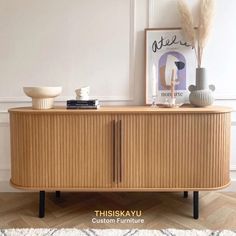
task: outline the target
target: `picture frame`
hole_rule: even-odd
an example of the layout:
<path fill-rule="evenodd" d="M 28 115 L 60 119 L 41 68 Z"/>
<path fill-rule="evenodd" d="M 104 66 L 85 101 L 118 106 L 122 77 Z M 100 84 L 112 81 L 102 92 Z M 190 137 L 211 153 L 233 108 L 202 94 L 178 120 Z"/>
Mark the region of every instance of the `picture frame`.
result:
<path fill-rule="evenodd" d="M 170 99 L 171 93 L 171 79 L 174 72 L 175 74 L 175 92 L 176 102 L 180 104 L 185 103 L 189 103 L 189 93 L 188 88 L 190 84 L 194 83 L 196 70 L 196 57 L 191 44 L 184 39 L 181 28 L 154 28 L 145 30 L 146 42 L 146 105 L 152 104 L 154 100 L 159 104 L 165 103 Z"/>

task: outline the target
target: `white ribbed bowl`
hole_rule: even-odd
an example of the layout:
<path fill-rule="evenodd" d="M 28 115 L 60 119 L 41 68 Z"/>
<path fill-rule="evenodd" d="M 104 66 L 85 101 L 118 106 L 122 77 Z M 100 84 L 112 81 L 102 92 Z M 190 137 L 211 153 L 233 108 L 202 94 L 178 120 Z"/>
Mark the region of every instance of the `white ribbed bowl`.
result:
<path fill-rule="evenodd" d="M 53 108 L 54 98 L 60 95 L 62 91 L 62 87 L 23 87 L 23 89 L 26 95 L 32 98 L 32 105 L 33 109 L 38 109 L 40 110 Z"/>
<path fill-rule="evenodd" d="M 211 90 L 195 90 L 197 91 L 192 91 L 189 96 L 190 103 L 195 106 L 200 107 L 204 107 L 212 105 L 214 102 L 214 98 Z"/>

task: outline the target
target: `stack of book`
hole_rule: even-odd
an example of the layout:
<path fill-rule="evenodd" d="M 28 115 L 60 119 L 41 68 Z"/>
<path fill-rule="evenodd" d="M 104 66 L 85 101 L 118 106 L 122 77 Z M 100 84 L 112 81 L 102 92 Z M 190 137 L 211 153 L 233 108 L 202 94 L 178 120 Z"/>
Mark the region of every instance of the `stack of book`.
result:
<path fill-rule="evenodd" d="M 98 109 L 100 107 L 99 102 L 97 99 L 93 99 L 89 100 L 68 100 L 67 103 L 67 109 Z"/>

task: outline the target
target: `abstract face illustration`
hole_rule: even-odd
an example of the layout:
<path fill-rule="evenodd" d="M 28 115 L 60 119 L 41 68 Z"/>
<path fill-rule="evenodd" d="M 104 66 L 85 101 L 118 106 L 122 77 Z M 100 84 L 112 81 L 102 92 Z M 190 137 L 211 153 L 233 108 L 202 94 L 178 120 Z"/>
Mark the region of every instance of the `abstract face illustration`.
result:
<path fill-rule="evenodd" d="M 159 61 L 158 68 L 158 86 L 159 90 L 170 90 L 171 86 L 171 79 L 172 71 L 175 70 L 175 73 L 177 78 L 175 78 L 175 89 L 178 90 L 186 90 L 186 60 L 184 56 L 180 53 L 178 52 L 172 51 L 166 53 L 161 56 Z"/>

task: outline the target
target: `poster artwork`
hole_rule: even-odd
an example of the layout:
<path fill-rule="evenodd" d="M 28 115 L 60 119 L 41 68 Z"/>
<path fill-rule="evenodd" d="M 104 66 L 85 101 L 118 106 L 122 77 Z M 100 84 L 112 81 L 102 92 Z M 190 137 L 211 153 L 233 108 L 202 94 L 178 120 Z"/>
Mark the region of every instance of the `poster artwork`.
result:
<path fill-rule="evenodd" d="M 150 104 L 152 100 L 152 97 L 156 95 L 158 103 L 162 103 L 167 102 L 171 95 L 171 81 L 173 72 L 174 72 L 175 88 L 175 95 L 178 103 L 187 103 L 189 94 L 188 89 L 189 84 L 194 81 L 195 73 L 195 67 L 196 61 L 194 51 L 192 47 L 189 43 L 185 41 L 181 33 L 181 29 L 169 30 L 171 29 L 159 30 L 147 30 L 146 34 L 147 40 L 146 51 L 147 49 L 147 63 L 146 61 L 147 71 L 146 80 L 147 86 L 146 103 Z"/>

